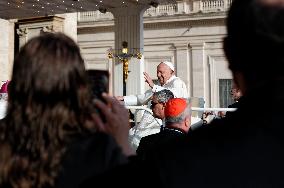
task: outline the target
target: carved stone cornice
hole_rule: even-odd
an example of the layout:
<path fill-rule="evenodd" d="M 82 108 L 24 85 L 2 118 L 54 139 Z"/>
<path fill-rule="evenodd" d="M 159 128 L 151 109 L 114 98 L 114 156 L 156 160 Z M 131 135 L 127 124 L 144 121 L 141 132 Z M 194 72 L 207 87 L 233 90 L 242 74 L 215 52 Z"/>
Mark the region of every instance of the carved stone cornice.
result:
<path fill-rule="evenodd" d="M 97 33 L 110 32 L 114 32 L 114 25 L 110 26 L 104 26 L 98 27 L 94 26 L 79 28 L 78 26 L 78 31 L 77 29 L 78 34 L 88 34 Z"/>
<path fill-rule="evenodd" d="M 173 46 L 176 50 L 188 50 L 189 48 L 189 47 L 188 43 L 174 43 Z"/>
<path fill-rule="evenodd" d="M 40 28 L 41 32 L 62 32 L 63 30 L 64 22 L 64 18 L 56 16 L 49 16 L 45 17 L 37 17 L 33 18 L 25 19 L 18 20 L 17 24 L 21 30 L 25 28 L 28 29 Z"/>
<path fill-rule="evenodd" d="M 191 42 L 189 45 L 189 47 L 193 50 L 203 50 L 204 48 L 205 43 L 203 42 Z"/>
<path fill-rule="evenodd" d="M 162 28 L 164 29 L 182 27 L 186 27 L 203 26 L 220 25 L 225 25 L 225 19 L 223 18 L 218 18 L 214 19 L 208 19 L 196 20 L 178 21 L 164 22 L 152 23 L 148 23 L 144 24 L 144 28 L 147 29 L 157 29 Z"/>
<path fill-rule="evenodd" d="M 43 17 L 36 17 L 24 19 L 19 19 L 17 23 L 20 25 L 23 24 L 29 24 L 33 23 L 46 22 L 51 21 L 55 22 L 53 21 L 58 22 L 63 22 L 64 20 L 64 18 L 56 16 L 47 16 Z"/>
<path fill-rule="evenodd" d="M 225 25 L 225 18 L 209 18 L 207 19 L 190 20 L 180 21 L 176 21 L 162 22 L 158 22 L 144 23 L 144 29 L 164 29 L 181 27 L 185 27 L 204 26 L 221 25 Z M 78 27 L 78 34 L 88 34 L 104 32 L 114 32 L 114 26 L 108 26 L 96 27 L 94 23 L 91 27 L 89 23 L 88 25 L 90 26 L 86 27 Z"/>

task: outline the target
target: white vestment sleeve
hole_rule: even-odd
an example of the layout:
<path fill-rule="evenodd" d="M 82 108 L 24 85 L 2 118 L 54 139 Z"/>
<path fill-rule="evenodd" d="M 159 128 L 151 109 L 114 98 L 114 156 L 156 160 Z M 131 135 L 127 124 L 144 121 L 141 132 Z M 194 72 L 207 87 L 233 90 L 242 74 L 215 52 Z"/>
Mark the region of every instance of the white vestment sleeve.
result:
<path fill-rule="evenodd" d="M 152 89 L 153 92 L 157 92 L 162 90 L 165 89 L 169 89 L 173 93 L 175 97 L 187 98 L 189 97 L 188 94 L 187 89 L 185 84 L 181 79 L 177 78 L 172 81 L 168 83 L 167 82 L 167 87 L 157 86 L 159 85 L 154 85 Z"/>
<path fill-rule="evenodd" d="M 126 106 L 127 106 L 144 105 L 148 103 L 148 102 L 151 98 L 153 94 L 152 90 L 147 90 L 144 94 L 136 95 L 124 96 L 124 102 Z"/>

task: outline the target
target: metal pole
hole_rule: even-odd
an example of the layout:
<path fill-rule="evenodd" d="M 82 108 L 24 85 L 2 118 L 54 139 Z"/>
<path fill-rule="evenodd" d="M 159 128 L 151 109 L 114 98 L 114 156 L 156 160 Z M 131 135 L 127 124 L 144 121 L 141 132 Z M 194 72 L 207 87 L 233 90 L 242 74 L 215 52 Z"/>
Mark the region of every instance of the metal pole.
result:
<path fill-rule="evenodd" d="M 126 80 L 123 78 L 123 96 L 126 96 Z M 123 73 L 123 77 L 124 77 L 124 71 Z"/>
<path fill-rule="evenodd" d="M 122 60 L 123 64 L 123 96 L 126 96 L 126 83 L 128 76 L 128 63 L 129 63 L 127 58 L 125 58 Z"/>

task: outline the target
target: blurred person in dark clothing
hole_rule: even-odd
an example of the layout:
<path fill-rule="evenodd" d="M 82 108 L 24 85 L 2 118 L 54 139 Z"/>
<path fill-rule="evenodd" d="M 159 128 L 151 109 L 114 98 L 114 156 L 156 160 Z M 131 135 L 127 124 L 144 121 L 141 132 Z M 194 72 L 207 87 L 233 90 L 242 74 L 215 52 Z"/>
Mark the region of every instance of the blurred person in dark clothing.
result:
<path fill-rule="evenodd" d="M 235 109 L 239 108 L 240 104 L 241 103 L 243 94 L 242 93 L 240 89 L 240 87 L 239 89 L 234 81 L 231 89 L 230 92 L 232 98 L 234 102 L 235 103 L 233 103 L 229 105 L 228 104 L 228 108 L 237 108 Z M 226 111 L 228 112 L 223 111 L 219 111 L 218 114 L 218 118 L 224 118 L 226 116 L 230 116 L 233 111 Z"/>
<path fill-rule="evenodd" d="M 34 38 L 22 47 L 14 62 L 12 77 L 9 87 L 8 109 L 6 117 L 0 121 L 0 187 L 27 188 L 68 187 L 76 187 L 87 178 L 105 171 L 117 165 L 128 162 L 126 156 L 132 154 L 127 138 L 129 126 L 127 110 L 115 99 L 105 96 L 108 106 L 99 101 L 92 102 L 91 94 L 88 83 L 84 63 L 79 48 L 73 40 L 63 34 L 55 34 L 49 33 Z M 105 108 L 105 114 L 107 121 L 104 125 L 101 119 L 97 114 L 95 110 Z M 111 136 L 103 132 L 111 133 Z"/>
<path fill-rule="evenodd" d="M 284 98 L 284 55 L 283 51 L 284 43 L 284 0 L 234 0 L 229 12 L 227 22 L 227 36 L 224 40 L 224 49 L 233 75 L 234 81 L 243 94 L 242 101 L 240 101 L 238 109 L 229 116 L 219 120 L 214 120 L 210 125 L 189 133 L 187 138 L 172 143 L 165 149 L 157 151 L 157 156 L 152 165 L 157 169 L 161 183 L 163 187 L 227 187 L 283 187 L 284 183 L 281 173 L 284 167 L 284 139 L 282 134 L 284 130 L 284 124 L 277 118 L 283 114 Z M 265 98 L 270 100 L 262 100 Z"/>
<path fill-rule="evenodd" d="M 242 93 L 240 89 L 241 88 L 238 88 L 236 84 L 233 82 L 233 85 L 230 93 L 234 102 L 233 104 L 229 105 L 228 104 L 228 108 L 238 108 L 239 106 L 239 101 L 240 101 L 242 97 Z"/>

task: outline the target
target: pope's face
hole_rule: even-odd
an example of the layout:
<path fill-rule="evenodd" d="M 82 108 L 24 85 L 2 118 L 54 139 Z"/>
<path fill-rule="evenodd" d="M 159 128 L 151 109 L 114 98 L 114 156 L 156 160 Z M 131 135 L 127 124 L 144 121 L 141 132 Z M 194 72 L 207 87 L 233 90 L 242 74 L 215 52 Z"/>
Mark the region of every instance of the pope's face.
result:
<path fill-rule="evenodd" d="M 166 64 L 162 63 L 160 63 L 157 67 L 157 75 L 159 82 L 161 85 L 162 86 L 170 79 L 173 73 L 173 72 Z"/>

